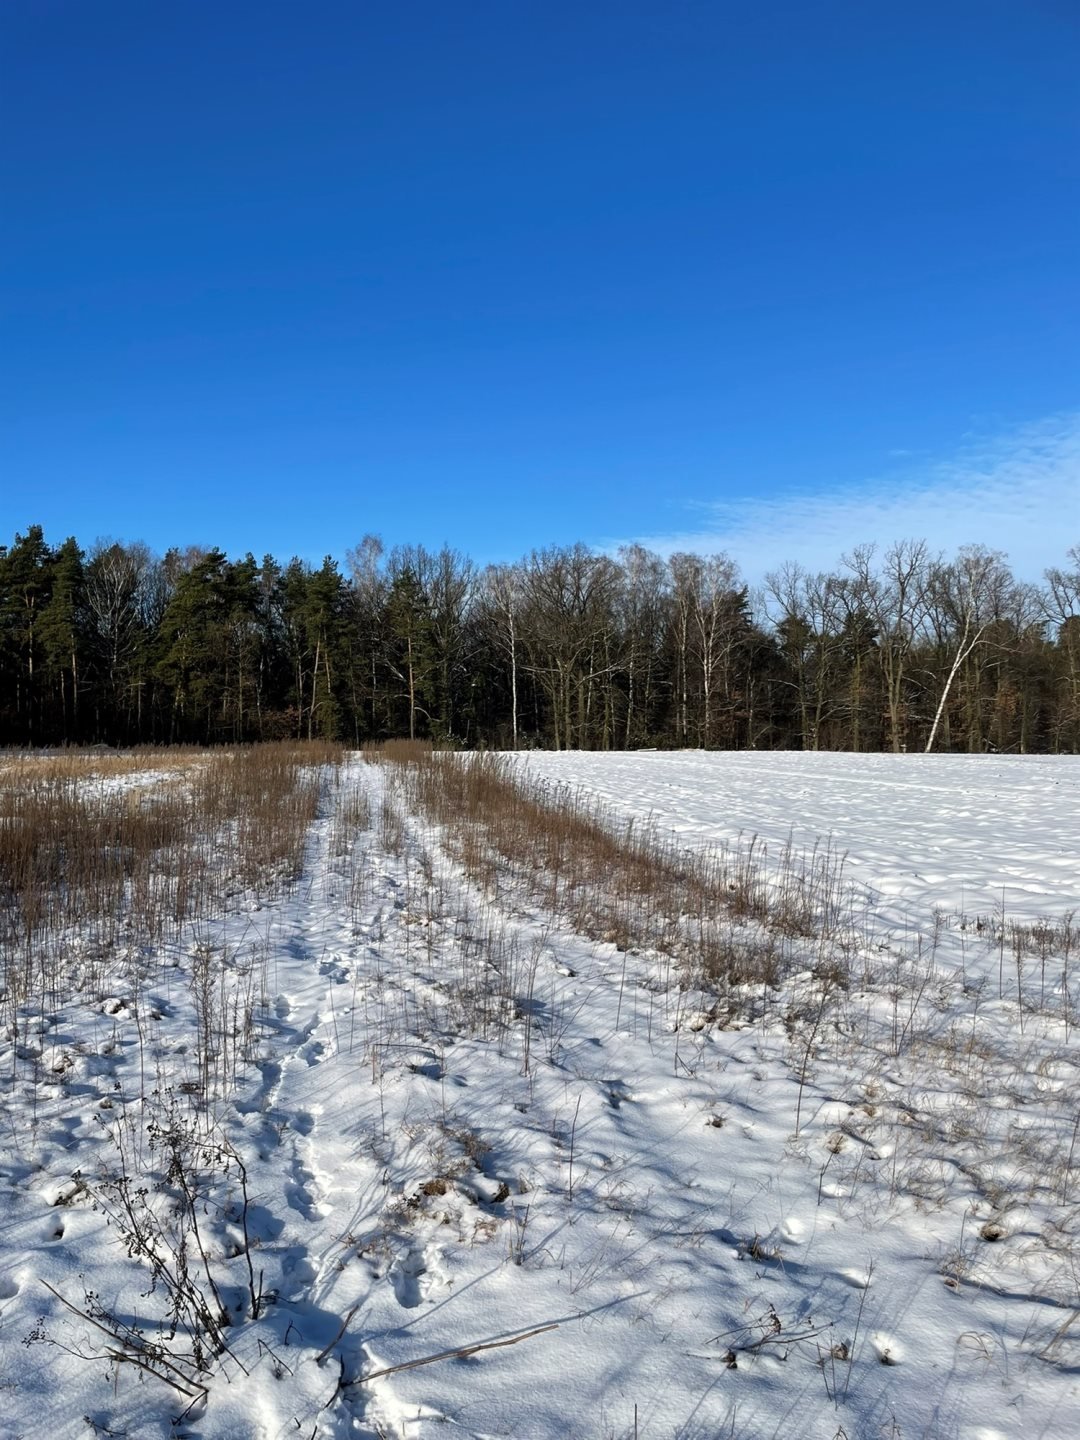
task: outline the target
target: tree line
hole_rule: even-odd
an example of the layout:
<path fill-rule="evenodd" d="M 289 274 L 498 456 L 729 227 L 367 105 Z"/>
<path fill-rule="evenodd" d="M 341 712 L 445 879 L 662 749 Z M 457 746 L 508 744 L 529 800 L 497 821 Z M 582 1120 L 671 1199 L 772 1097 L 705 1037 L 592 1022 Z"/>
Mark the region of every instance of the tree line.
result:
<path fill-rule="evenodd" d="M 384 545 L 371 535 L 349 551 L 346 564 L 228 558 L 221 549 L 176 548 L 159 557 L 144 544 L 99 540 L 86 550 L 72 537 L 53 547 L 36 524 L 0 550 L 0 745 L 223 743 L 320 736 L 351 741 L 421 735 L 467 746 L 609 749 L 664 747 L 1070 752 L 1080 751 L 1080 545 L 1038 585 L 1016 579 L 1002 554 L 976 545 L 945 558 L 921 540 L 855 548 L 826 573 L 785 564 L 752 594 L 728 556 L 680 553 L 664 558 L 637 545 L 600 555 L 581 545 L 536 550 L 517 563 L 480 567 L 456 550 Z"/>

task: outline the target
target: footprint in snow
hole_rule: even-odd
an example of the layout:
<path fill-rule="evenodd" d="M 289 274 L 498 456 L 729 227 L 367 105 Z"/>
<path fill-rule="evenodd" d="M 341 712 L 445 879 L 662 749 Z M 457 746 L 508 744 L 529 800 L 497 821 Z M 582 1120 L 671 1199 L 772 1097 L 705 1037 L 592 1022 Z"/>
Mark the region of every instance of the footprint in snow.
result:
<path fill-rule="evenodd" d="M 286 1299 L 298 1299 L 317 1279 L 318 1271 L 305 1247 L 297 1246 L 286 1252 L 282 1266 L 282 1290 Z"/>
<path fill-rule="evenodd" d="M 391 1267 L 389 1275 L 397 1301 L 404 1308 L 416 1308 L 421 1302 L 420 1278 L 427 1272 L 422 1250 L 411 1248 L 406 1252 L 397 1257 Z"/>
<path fill-rule="evenodd" d="M 629 1101 L 631 1097 L 628 1090 L 622 1081 L 613 1079 L 600 1080 L 601 1086 L 607 1090 L 607 1100 L 612 1109 L 619 1110 L 622 1104 Z"/>
<path fill-rule="evenodd" d="M 325 1046 L 322 1041 L 312 1040 L 300 1048 L 299 1052 L 309 1066 L 313 1066 L 319 1063 L 325 1054 Z"/>
<path fill-rule="evenodd" d="M 286 1203 L 306 1220 L 312 1222 L 320 1218 L 326 1212 L 320 1201 L 317 1183 L 312 1173 L 297 1156 L 293 1161 L 285 1187 Z"/>
<path fill-rule="evenodd" d="M 389 1274 L 396 1298 L 403 1308 L 410 1309 L 418 1307 L 436 1286 L 446 1286 L 449 1282 L 441 1263 L 441 1252 L 438 1247 L 429 1247 L 426 1251 L 413 1245 L 398 1255 L 391 1266 Z"/>

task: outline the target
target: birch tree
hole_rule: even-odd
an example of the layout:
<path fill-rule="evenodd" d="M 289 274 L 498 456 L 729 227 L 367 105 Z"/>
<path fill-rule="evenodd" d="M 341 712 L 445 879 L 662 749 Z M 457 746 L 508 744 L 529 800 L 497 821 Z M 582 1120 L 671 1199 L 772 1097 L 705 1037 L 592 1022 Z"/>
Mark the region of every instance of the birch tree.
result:
<path fill-rule="evenodd" d="M 928 589 L 934 601 L 952 620 L 952 657 L 946 674 L 925 748 L 927 754 L 933 750 L 943 715 L 954 683 L 963 666 L 984 642 L 992 625 L 1002 618 L 1006 602 L 1015 584 L 1002 555 L 980 546 L 963 547 L 955 561 L 948 565 L 935 565 Z"/>

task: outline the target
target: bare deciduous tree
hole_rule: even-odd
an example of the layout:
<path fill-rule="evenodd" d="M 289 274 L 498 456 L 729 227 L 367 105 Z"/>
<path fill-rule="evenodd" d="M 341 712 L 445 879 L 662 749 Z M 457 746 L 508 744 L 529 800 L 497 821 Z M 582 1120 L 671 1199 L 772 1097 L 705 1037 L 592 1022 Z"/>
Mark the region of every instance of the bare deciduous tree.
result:
<path fill-rule="evenodd" d="M 875 546 L 860 546 L 841 558 L 853 577 L 857 602 L 874 621 L 885 691 L 891 749 L 897 754 L 907 748 L 908 732 L 905 697 L 910 658 L 924 623 L 931 561 L 925 541 L 906 539 L 895 543 L 886 550 L 879 569 L 874 568 Z"/>

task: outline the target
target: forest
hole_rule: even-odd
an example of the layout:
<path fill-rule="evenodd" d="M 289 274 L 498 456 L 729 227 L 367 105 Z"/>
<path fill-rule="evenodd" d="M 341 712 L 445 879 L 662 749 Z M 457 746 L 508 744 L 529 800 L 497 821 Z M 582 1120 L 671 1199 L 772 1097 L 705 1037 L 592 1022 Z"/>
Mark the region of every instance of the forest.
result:
<path fill-rule="evenodd" d="M 924 541 L 856 547 L 825 574 L 786 564 L 752 591 L 724 554 L 660 556 L 636 545 L 605 555 L 580 544 L 536 550 L 515 564 L 480 566 L 456 550 L 384 545 L 372 535 L 348 551 L 346 563 L 231 559 L 219 548 L 173 548 L 160 557 L 141 542 L 49 543 L 37 524 L 0 549 L 0 744 L 10 746 L 212 744 L 323 737 L 357 744 L 378 738 L 421 737 L 470 748 L 622 749 L 660 747 L 1048 753 L 1080 751 L 1080 545 L 1036 584 L 1016 578 L 1002 554 L 974 545 L 946 558 Z"/>

